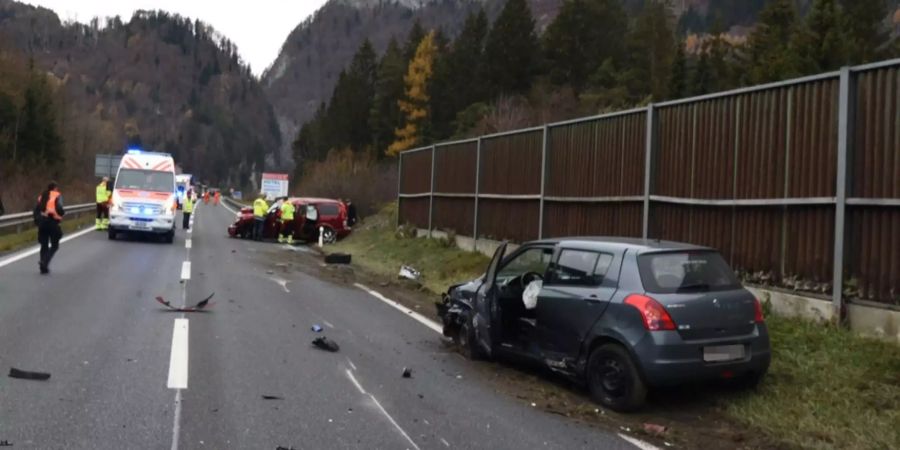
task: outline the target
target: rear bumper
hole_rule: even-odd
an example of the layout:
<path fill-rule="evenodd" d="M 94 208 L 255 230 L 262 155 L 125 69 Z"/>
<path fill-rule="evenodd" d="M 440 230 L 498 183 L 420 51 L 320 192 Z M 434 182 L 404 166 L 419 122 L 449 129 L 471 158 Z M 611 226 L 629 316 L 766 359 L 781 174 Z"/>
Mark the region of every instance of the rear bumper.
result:
<path fill-rule="evenodd" d="M 771 351 L 766 325 L 757 325 L 752 334 L 720 339 L 697 341 L 684 341 L 676 331 L 649 332 L 635 345 L 634 352 L 647 383 L 652 386 L 665 386 L 691 382 L 735 378 L 749 373 L 764 374 L 770 365 Z M 745 357 L 741 360 L 711 363 L 703 360 L 703 348 L 708 346 L 735 345 L 745 346 Z"/>
<path fill-rule="evenodd" d="M 109 229 L 116 231 L 124 231 L 140 233 L 163 234 L 172 232 L 175 228 L 175 216 L 170 216 L 166 215 L 154 217 L 132 217 L 125 214 L 117 213 L 110 214 L 110 222 Z"/>

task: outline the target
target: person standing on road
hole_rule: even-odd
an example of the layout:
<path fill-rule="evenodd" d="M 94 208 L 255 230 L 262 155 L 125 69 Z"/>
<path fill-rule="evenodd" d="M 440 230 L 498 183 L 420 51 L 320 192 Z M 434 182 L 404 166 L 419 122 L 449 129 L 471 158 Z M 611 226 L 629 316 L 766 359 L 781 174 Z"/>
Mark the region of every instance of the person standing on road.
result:
<path fill-rule="evenodd" d="M 38 241 L 40 245 L 40 255 L 39 268 L 41 274 L 48 274 L 50 262 L 59 248 L 59 242 L 63 235 L 60 224 L 65 213 L 62 196 L 55 182 L 50 182 L 47 189 L 39 197 L 34 212 L 35 221 L 38 227 Z"/>
<path fill-rule="evenodd" d="M 281 209 L 281 222 L 280 231 L 278 239 L 279 244 L 285 242 L 290 245 L 293 244 L 293 225 L 294 221 L 295 207 L 292 202 L 286 199 L 282 202 Z"/>
<path fill-rule="evenodd" d="M 109 178 L 104 176 L 102 179 L 101 183 L 96 186 L 96 213 L 95 230 L 104 230 L 108 229 L 109 223 L 109 202 L 111 195 L 109 188 Z"/>
<path fill-rule="evenodd" d="M 221 198 L 221 193 L 220 191 L 216 191 L 214 195 L 214 205 L 217 206 L 219 205 Z"/>
<path fill-rule="evenodd" d="M 182 212 L 183 210 L 183 229 L 186 230 L 190 229 L 190 218 L 192 214 L 194 206 L 194 200 L 193 195 L 190 191 L 184 198 Z"/>
<path fill-rule="evenodd" d="M 347 225 L 352 227 L 356 224 L 358 220 L 357 211 L 355 206 L 352 202 L 351 199 L 347 199 L 345 203 L 347 210 Z"/>
<path fill-rule="evenodd" d="M 254 218 L 253 239 L 257 241 L 262 241 L 265 221 L 265 217 L 269 207 L 265 199 L 266 195 L 265 193 L 260 193 L 258 197 L 253 204 Z"/>

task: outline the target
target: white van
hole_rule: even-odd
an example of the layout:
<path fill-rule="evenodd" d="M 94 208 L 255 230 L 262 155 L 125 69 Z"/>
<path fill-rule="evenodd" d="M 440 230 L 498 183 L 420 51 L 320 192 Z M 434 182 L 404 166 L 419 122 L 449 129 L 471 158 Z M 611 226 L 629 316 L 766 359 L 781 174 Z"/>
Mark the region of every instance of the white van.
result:
<path fill-rule="evenodd" d="M 118 170 L 112 195 L 110 213 L 109 239 L 114 240 L 118 234 L 126 232 L 161 235 L 168 243 L 173 243 L 176 223 L 175 217 L 177 208 L 175 178 L 175 162 L 170 154 L 129 150 L 123 157 Z"/>

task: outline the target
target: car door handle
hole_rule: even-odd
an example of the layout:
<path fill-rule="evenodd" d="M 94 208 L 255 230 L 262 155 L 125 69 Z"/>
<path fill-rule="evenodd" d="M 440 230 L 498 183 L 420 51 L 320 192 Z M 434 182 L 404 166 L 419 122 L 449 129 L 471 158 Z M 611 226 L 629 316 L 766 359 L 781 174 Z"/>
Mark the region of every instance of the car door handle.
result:
<path fill-rule="evenodd" d="M 584 300 L 588 302 L 595 303 L 604 303 L 604 300 L 599 299 L 597 296 L 591 295 L 593 296 L 584 297 Z"/>

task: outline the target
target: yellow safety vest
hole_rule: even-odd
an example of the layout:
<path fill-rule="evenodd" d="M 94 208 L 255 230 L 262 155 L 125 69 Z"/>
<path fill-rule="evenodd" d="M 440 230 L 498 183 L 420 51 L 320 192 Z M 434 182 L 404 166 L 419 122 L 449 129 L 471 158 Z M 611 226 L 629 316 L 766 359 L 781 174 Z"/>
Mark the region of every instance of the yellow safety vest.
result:
<path fill-rule="evenodd" d="M 186 213 L 192 213 L 193 211 L 193 201 L 190 195 L 186 195 L 184 201 L 183 208 L 183 212 Z"/>
<path fill-rule="evenodd" d="M 101 182 L 96 188 L 96 203 L 106 203 L 109 199 L 110 193 L 107 189 L 107 183 Z"/>
<path fill-rule="evenodd" d="M 294 220 L 295 207 L 292 203 L 288 201 L 284 201 L 281 207 L 282 217 L 281 215 L 282 220 L 286 221 L 290 220 Z"/>
<path fill-rule="evenodd" d="M 264 199 L 256 199 L 253 204 L 254 212 L 254 216 L 259 218 L 265 217 L 266 213 L 268 209 L 268 205 Z"/>

